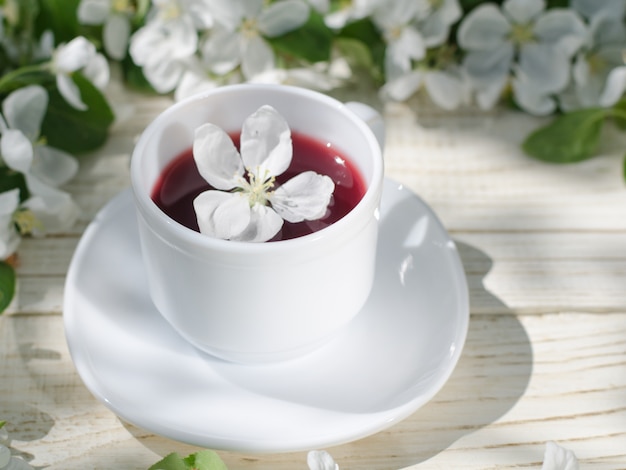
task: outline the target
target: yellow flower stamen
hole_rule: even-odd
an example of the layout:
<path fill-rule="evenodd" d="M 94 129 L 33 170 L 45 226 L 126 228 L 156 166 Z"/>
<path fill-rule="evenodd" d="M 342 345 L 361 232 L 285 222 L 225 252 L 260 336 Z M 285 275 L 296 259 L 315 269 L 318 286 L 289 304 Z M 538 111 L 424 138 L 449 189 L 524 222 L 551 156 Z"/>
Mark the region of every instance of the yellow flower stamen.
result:
<path fill-rule="evenodd" d="M 133 14 L 136 10 L 136 3 L 132 0 L 113 0 L 111 6 L 111 10 L 116 13 L 129 14 Z"/>
<path fill-rule="evenodd" d="M 535 39 L 532 27 L 532 25 L 523 25 L 517 24 L 512 26 L 512 29 L 509 37 L 514 44 L 519 45 L 525 44 L 531 42 Z"/>
<path fill-rule="evenodd" d="M 258 31 L 258 27 L 256 18 L 247 18 L 243 20 L 240 29 L 242 35 L 249 38 L 253 37 L 258 36 L 259 32 Z"/>
<path fill-rule="evenodd" d="M 258 168 L 256 174 L 248 170 L 247 174 L 248 178 L 247 181 L 243 176 L 240 180 L 240 186 L 244 195 L 249 199 L 250 208 L 257 204 L 267 205 L 273 189 L 276 179 L 274 176 L 268 176 L 267 172 L 262 177 L 258 176 Z"/>
<path fill-rule="evenodd" d="M 163 20 L 172 20 L 177 18 L 181 16 L 181 9 L 177 2 L 169 2 L 167 6 L 163 8 L 159 11 L 159 17 Z"/>
<path fill-rule="evenodd" d="M 12 219 L 18 231 L 21 235 L 25 235 L 30 234 L 37 230 L 43 231 L 43 223 L 38 219 L 37 219 L 32 211 L 28 209 L 21 209 L 16 211 L 13 215 Z"/>

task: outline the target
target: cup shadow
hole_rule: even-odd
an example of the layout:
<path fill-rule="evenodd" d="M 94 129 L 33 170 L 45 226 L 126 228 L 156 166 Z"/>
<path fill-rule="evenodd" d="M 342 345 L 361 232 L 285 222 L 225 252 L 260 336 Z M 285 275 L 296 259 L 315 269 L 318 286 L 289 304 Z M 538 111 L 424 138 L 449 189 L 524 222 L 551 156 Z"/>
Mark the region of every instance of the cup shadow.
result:
<path fill-rule="evenodd" d="M 394 453 L 393 462 L 387 462 L 379 468 L 402 468 L 418 464 L 431 458 L 447 448 L 458 440 L 496 421 L 512 409 L 525 392 L 532 374 L 533 354 L 529 337 L 523 326 L 502 301 L 485 289 L 482 281 L 492 267 L 493 262 L 484 252 L 470 245 L 456 241 L 464 265 L 470 288 L 470 304 L 477 306 L 486 303 L 495 314 L 472 314 L 464 351 L 452 375 L 446 384 L 432 400 L 405 420 L 386 431 L 337 449 L 337 454 L 353 455 L 357 447 L 361 458 L 376 460 L 376 455 L 368 449 L 401 449 Z"/>

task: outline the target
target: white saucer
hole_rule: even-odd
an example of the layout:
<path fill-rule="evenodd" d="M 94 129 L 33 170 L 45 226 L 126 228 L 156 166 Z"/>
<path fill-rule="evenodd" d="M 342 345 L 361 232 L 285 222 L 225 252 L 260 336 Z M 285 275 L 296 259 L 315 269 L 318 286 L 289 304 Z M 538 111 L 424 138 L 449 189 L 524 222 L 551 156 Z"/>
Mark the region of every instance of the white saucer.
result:
<path fill-rule="evenodd" d="M 149 299 L 136 228 L 135 213 L 130 190 L 121 193 L 98 214 L 81 239 L 70 266 L 65 289 L 64 317 L 66 336 L 76 369 L 89 390 L 118 416 L 142 428 L 167 437 L 206 448 L 252 452 L 282 452 L 327 447 L 367 436 L 390 426 L 414 412 L 437 393 L 449 377 L 458 360 L 466 338 L 469 319 L 468 291 L 465 276 L 456 248 L 434 213 L 414 193 L 387 179 L 384 189 L 375 285 L 367 304 L 351 325 L 317 351 L 296 360 L 273 365 L 247 366 L 221 361 L 196 350 L 177 335 L 160 316 Z"/>

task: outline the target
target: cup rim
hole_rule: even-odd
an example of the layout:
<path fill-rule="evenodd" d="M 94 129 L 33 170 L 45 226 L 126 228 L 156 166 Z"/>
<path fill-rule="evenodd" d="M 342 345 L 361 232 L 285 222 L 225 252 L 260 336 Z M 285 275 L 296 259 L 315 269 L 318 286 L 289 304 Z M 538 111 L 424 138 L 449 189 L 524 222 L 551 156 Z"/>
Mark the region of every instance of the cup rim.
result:
<path fill-rule="evenodd" d="M 139 210 L 151 226 L 153 221 L 183 243 L 202 248 L 224 252 L 250 254 L 270 254 L 288 249 L 306 248 L 329 239 L 341 238 L 343 234 L 361 230 L 373 215 L 377 214 L 384 174 L 384 164 L 382 150 L 372 130 L 342 102 L 325 94 L 296 86 L 269 84 L 245 84 L 227 85 L 197 93 L 175 103 L 157 115 L 143 131 L 131 154 L 130 172 L 132 191 Z M 163 119 L 195 101 L 201 101 L 218 94 L 236 92 L 237 89 L 262 91 L 270 89 L 289 94 L 295 94 L 320 101 L 340 112 L 354 124 L 362 134 L 373 154 L 372 175 L 365 192 L 355 207 L 342 218 L 326 227 L 309 234 L 290 239 L 267 242 L 257 242 L 225 240 L 208 236 L 184 226 L 167 215 L 159 208 L 148 193 L 139 190 L 139 173 L 143 150 Z M 362 219 L 360 223 L 355 222 Z"/>

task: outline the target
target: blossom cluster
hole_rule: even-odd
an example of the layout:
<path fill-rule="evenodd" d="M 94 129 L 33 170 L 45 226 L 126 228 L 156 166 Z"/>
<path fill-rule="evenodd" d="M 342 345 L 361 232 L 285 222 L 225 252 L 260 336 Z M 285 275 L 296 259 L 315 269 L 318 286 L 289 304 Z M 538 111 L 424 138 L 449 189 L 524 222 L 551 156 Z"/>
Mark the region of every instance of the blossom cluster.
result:
<path fill-rule="evenodd" d="M 502 2 L 481 2 L 468 12 L 461 0 L 355 0 L 351 1 L 293 0 L 153 0 L 139 27 L 133 32 L 131 24 L 136 11 L 131 0 L 81 0 L 77 16 L 84 24 L 103 24 L 103 46 L 111 58 L 122 59 L 128 51 L 133 62 L 140 67 L 151 85 L 159 92 L 175 92 L 179 98 L 204 88 L 240 81 L 263 81 L 286 82 L 327 89 L 351 76 L 349 58 L 332 48 L 324 65 L 289 61 L 272 40 L 294 31 L 311 29 L 310 17 L 317 15 L 333 38 L 358 37 L 350 33 L 367 22 L 375 34 L 368 37 L 366 48 L 381 50 L 381 96 L 403 101 L 423 87 L 437 105 L 445 109 L 453 109 L 473 101 L 483 108 L 492 108 L 509 88 L 517 105 L 531 114 L 546 115 L 559 109 L 567 111 L 590 106 L 613 106 L 622 95 L 626 86 L 626 72 L 623 55 L 626 38 L 624 19 L 626 4 L 625 0 L 571 0 L 568 8 L 550 8 L 546 0 L 506 0 Z"/>

